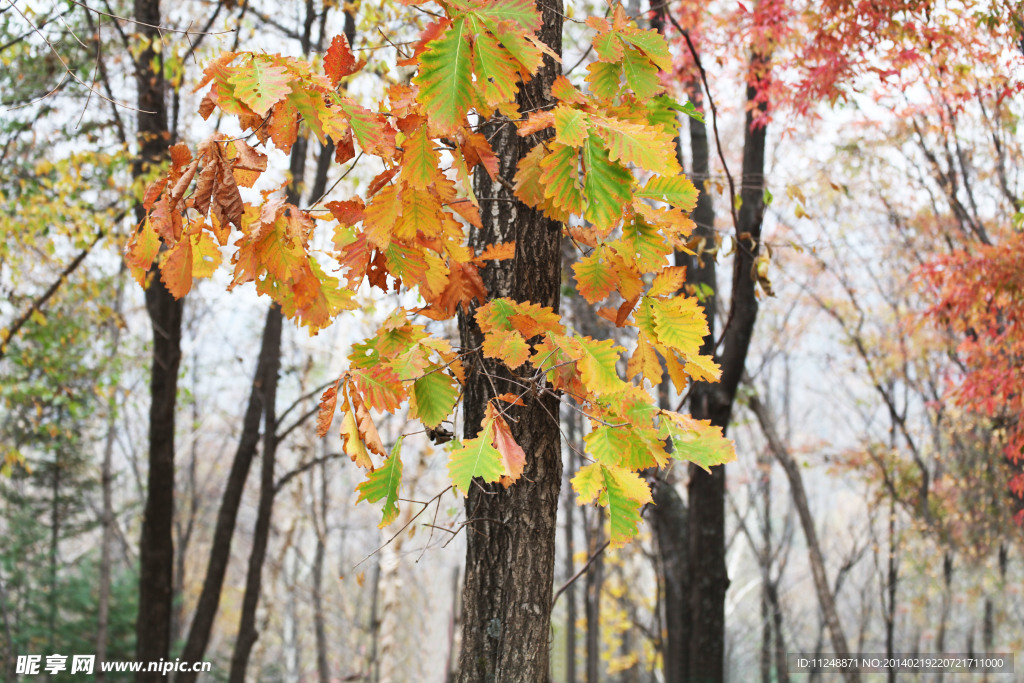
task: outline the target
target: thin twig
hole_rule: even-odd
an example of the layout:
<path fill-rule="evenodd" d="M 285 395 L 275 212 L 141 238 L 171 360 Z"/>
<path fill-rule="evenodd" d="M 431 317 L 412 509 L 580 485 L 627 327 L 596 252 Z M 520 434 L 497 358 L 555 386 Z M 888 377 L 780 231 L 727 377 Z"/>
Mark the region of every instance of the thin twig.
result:
<path fill-rule="evenodd" d="M 587 571 L 592 564 L 604 551 L 610 545 L 610 540 L 606 540 L 602 546 L 592 555 L 580 570 L 556 591 L 552 599 L 551 605 L 552 609 L 559 596 L 566 590 L 582 575 Z"/>
<path fill-rule="evenodd" d="M 411 525 L 435 500 L 439 500 L 443 495 L 453 488 L 453 486 L 449 486 L 425 503 L 423 508 L 414 515 L 392 536 L 384 543 L 358 562 L 352 568 L 353 571 L 359 566 L 389 545 Z"/>

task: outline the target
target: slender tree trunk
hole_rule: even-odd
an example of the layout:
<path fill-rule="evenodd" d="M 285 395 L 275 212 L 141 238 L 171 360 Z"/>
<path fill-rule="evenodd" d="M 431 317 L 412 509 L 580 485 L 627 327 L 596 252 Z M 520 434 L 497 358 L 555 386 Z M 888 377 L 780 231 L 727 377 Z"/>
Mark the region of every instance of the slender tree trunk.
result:
<path fill-rule="evenodd" d="M 687 507 L 673 485 L 664 481 L 657 481 L 653 492 L 654 506 L 658 511 L 651 519 L 658 542 L 658 550 L 662 567 L 664 590 L 665 637 L 663 651 L 663 670 L 666 683 L 674 683 L 685 680 L 687 668 L 688 643 L 680 639 L 686 631 L 687 612 L 686 599 L 687 556 L 688 544 Z"/>
<path fill-rule="evenodd" d="M 586 646 L 586 683 L 598 683 L 600 679 L 601 646 L 600 633 L 601 602 L 604 574 L 603 554 L 595 559 L 586 573 L 585 586 Z M 593 557 L 604 544 L 603 530 L 604 517 L 602 508 L 593 509 L 595 519 L 589 534 L 588 554 Z"/>
<path fill-rule="evenodd" d="M 950 608 L 952 600 L 951 584 L 953 575 L 953 556 L 951 552 L 947 550 L 944 554 L 943 559 L 943 587 L 940 618 L 936 640 L 936 653 L 945 653 L 947 629 Z M 937 683 L 941 683 L 943 679 L 943 673 L 940 669 L 936 676 Z"/>
<path fill-rule="evenodd" d="M 773 421 L 757 395 L 751 395 L 748 399 L 749 407 L 754 414 L 767 440 L 771 451 L 780 464 L 789 481 L 793 502 L 796 507 L 807 544 L 813 579 L 819 603 L 837 656 L 841 658 L 849 658 L 850 652 L 839 620 L 834 598 L 827 579 L 823 556 L 799 468 L 776 431 Z M 843 680 L 850 681 L 859 680 L 858 674 L 846 672 Z"/>
<path fill-rule="evenodd" d="M 58 559 L 60 524 L 60 484 L 62 460 L 60 447 L 55 453 L 54 466 L 51 487 L 52 497 L 50 515 L 50 526 L 51 536 L 48 556 L 49 568 L 49 591 L 48 600 L 49 604 L 48 619 L 48 651 L 54 652 L 58 603 L 57 569 Z M 58 424 L 61 415 L 64 411 L 58 411 Z"/>
<path fill-rule="evenodd" d="M 789 679 L 787 661 L 787 652 L 783 630 L 783 613 L 779 602 L 778 589 L 778 580 L 770 584 L 769 601 L 772 610 L 775 640 L 775 661 L 776 679 L 778 683 L 788 683 Z"/>
<path fill-rule="evenodd" d="M 567 683 L 576 683 L 577 677 L 576 667 L 577 609 L 575 585 L 570 585 L 566 590 L 566 678 Z M 568 582 L 576 573 L 574 560 L 575 550 L 575 511 L 576 505 L 571 496 L 571 488 L 567 488 L 567 495 L 565 505 L 565 575 Z M 575 417 L 571 416 L 567 422 L 567 438 L 570 444 L 574 444 L 577 438 Z M 568 462 L 568 468 L 570 472 L 575 470 L 575 463 L 574 452 L 570 449 L 567 456 Z"/>
<path fill-rule="evenodd" d="M 320 505 L 319 514 L 323 528 L 317 525 L 317 540 L 314 558 L 312 594 L 314 605 L 314 625 L 316 648 L 317 670 L 320 683 L 330 683 L 330 672 L 327 653 L 328 648 L 326 632 L 324 608 L 323 581 L 324 563 L 326 551 L 327 525 L 328 490 L 327 466 L 325 462 L 320 468 Z"/>
<path fill-rule="evenodd" d="M 379 561 L 374 566 L 372 584 L 372 595 L 368 627 L 370 638 L 370 645 L 368 651 L 367 672 L 369 683 L 378 683 L 380 676 L 380 670 L 378 650 L 381 622 L 379 614 L 379 606 L 381 587 L 381 565 Z"/>
<path fill-rule="evenodd" d="M 109 615 L 111 591 L 111 546 L 113 542 L 114 522 L 112 494 L 113 472 L 112 460 L 116 434 L 117 390 L 111 393 L 107 405 L 106 434 L 104 439 L 103 456 L 101 468 L 102 509 L 101 516 L 101 536 L 97 617 L 95 675 L 97 683 L 103 683 L 106 679 L 102 666 L 106 659 L 109 623 Z M 121 326 L 121 317 L 123 301 L 125 267 L 123 262 L 119 273 L 111 337 L 111 358 L 117 358 L 120 350 Z"/>
<path fill-rule="evenodd" d="M 888 529 L 888 545 L 886 583 L 887 600 L 885 615 L 885 628 L 886 654 L 887 658 L 892 659 L 895 653 L 895 633 L 896 599 L 898 580 L 898 565 L 896 557 L 896 531 L 895 524 L 896 514 L 894 498 L 890 498 Z M 897 679 L 895 668 L 888 668 L 887 679 L 890 683 L 895 683 Z"/>
<path fill-rule="evenodd" d="M 455 650 L 456 630 L 459 623 L 459 569 L 457 566 L 453 569 L 452 586 L 452 603 L 449 620 L 448 629 L 448 648 L 447 655 L 445 659 L 445 667 L 443 679 L 443 683 L 452 683 L 453 679 L 452 667 Z"/>
<path fill-rule="evenodd" d="M 268 313 L 265 334 L 270 351 L 264 390 L 264 429 L 260 489 L 253 543 L 250 555 L 238 633 L 229 674 L 229 683 L 244 683 L 246 671 L 251 651 L 258 637 L 256 626 L 256 613 L 262 585 L 262 571 L 269 538 L 275 484 L 274 471 L 276 460 L 277 438 L 276 394 L 277 390 L 283 317 L 278 306 L 274 303 Z"/>
<path fill-rule="evenodd" d="M 541 396 L 522 407 L 510 407 L 512 433 L 528 458 L 521 480 L 506 490 L 499 484 L 484 486 L 478 481 L 471 485 L 467 501 L 467 555 L 463 599 L 463 632 L 458 681 L 543 682 L 549 677 L 549 628 L 555 556 L 556 517 L 562 469 L 558 423 L 559 403 L 554 396 Z M 471 231 L 471 247 L 514 240 L 517 246 L 515 259 L 493 263 L 480 271 L 490 297 L 509 297 L 559 309 L 561 225 L 516 200 L 508 190 L 478 170 L 475 182 L 484 224 L 481 230 Z M 468 368 L 464 402 L 465 438 L 477 435 L 488 401 L 497 393 L 517 390 L 506 378 L 515 376 L 503 366 L 478 356 Z M 507 179 L 514 177 L 519 161 L 543 135 L 520 138 L 512 125 L 498 117 L 483 127 L 500 162 L 500 174 Z M 539 73 L 521 88 L 518 100 L 522 110 L 546 106 L 551 85 L 561 68 L 547 56 Z M 561 51 L 562 1 L 538 2 L 544 23 L 538 37 L 558 55 Z M 478 348 L 483 340 L 470 309 L 460 316 L 460 336 L 462 349 Z"/>
<path fill-rule="evenodd" d="M 136 660 L 143 662 L 167 659 L 170 647 L 173 588 L 173 541 L 172 532 L 174 501 L 175 412 L 180 350 L 183 301 L 174 299 L 163 283 L 159 271 L 153 269 L 145 297 L 154 337 L 150 384 L 151 402 L 149 421 L 149 467 L 139 557 L 139 600 L 136 627 Z M 165 87 L 161 57 L 152 47 L 159 44 L 161 19 L 159 0 L 134 0 L 134 17 L 138 22 L 135 28 L 146 46 L 136 58 L 138 158 L 133 168 L 133 177 L 140 178 L 165 157 L 168 138 Z M 134 678 L 139 683 L 160 682 L 165 678 L 158 672 L 141 671 Z M 140 204 L 135 209 L 137 222 L 143 221 L 145 212 Z"/>
<path fill-rule="evenodd" d="M 259 441 L 262 416 L 266 402 L 265 389 L 271 382 L 270 371 L 277 366 L 280 349 L 272 333 L 275 326 L 280 326 L 280 314 L 270 310 L 267 315 L 259 356 L 242 426 L 242 432 L 229 473 L 219 509 L 203 584 L 182 656 L 183 661 L 199 661 L 203 659 L 218 609 L 227 568 L 231 557 L 231 545 L 244 488 Z M 197 678 L 197 673 L 184 671 L 175 678 L 178 683 L 193 683 Z"/>

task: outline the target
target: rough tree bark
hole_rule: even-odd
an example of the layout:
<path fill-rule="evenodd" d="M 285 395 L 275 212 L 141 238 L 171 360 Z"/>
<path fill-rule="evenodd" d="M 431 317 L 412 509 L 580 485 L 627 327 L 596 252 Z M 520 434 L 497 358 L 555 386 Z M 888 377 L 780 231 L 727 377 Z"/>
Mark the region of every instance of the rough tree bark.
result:
<path fill-rule="evenodd" d="M 180 348 L 183 301 L 175 299 L 164 285 L 158 271 L 154 269 L 144 295 L 154 337 L 150 385 L 151 403 L 149 418 L 149 468 L 139 556 L 139 601 L 136 628 L 136 661 L 156 661 L 168 658 L 170 649 L 173 586 L 173 512 L 176 392 L 181 353 Z M 166 87 L 159 55 L 152 46 L 159 43 L 161 16 L 159 0 L 134 0 L 134 15 L 140 37 L 147 41 L 145 49 L 136 58 L 138 156 L 133 167 L 133 177 L 139 178 L 165 157 L 168 140 L 167 112 L 165 100 Z M 135 675 L 136 682 L 163 681 L 162 673 L 143 671 Z M 138 204 L 135 208 L 137 222 L 145 218 L 144 208 Z"/>
<path fill-rule="evenodd" d="M 562 467 L 558 423 L 559 402 L 552 396 L 529 397 L 525 407 L 511 407 L 509 420 L 514 437 L 528 455 L 523 477 L 506 491 L 500 484 L 483 486 L 478 481 L 471 485 L 466 507 L 468 521 L 466 573 L 463 594 L 463 630 L 458 681 L 536 682 L 548 680 L 549 626 L 555 553 L 556 517 Z M 516 258 L 487 266 L 481 273 L 489 295 L 533 302 L 559 309 L 561 225 L 522 204 L 504 187 L 477 171 L 475 182 L 484 226 L 471 234 L 471 245 L 476 248 L 489 243 L 516 241 Z M 515 375 L 500 365 L 477 356 L 467 369 L 464 406 L 466 439 L 477 435 L 488 400 L 498 392 L 522 392 Z M 500 174 L 507 180 L 514 176 L 519 160 L 539 141 L 539 136 L 519 139 L 513 126 L 497 117 L 483 127 L 500 161 Z M 550 86 L 560 71 L 557 64 L 547 56 L 539 74 L 521 88 L 518 99 L 521 110 L 535 110 L 548 102 Z M 539 36 L 555 53 L 561 53 L 562 1 L 537 3 L 544 22 Z M 482 338 L 471 309 L 459 316 L 462 349 L 480 348 Z"/>

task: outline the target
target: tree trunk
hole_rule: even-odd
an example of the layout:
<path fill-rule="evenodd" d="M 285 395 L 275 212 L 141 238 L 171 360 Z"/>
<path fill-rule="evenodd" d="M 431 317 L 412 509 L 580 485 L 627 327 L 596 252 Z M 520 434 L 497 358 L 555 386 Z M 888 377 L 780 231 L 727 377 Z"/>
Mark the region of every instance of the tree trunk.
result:
<path fill-rule="evenodd" d="M 590 557 L 597 556 L 586 572 L 585 587 L 586 645 L 586 683 L 599 683 L 601 657 L 600 623 L 601 601 L 604 575 L 603 554 L 599 554 L 604 544 L 603 531 L 604 517 L 602 508 L 595 508 L 593 512 L 596 519 L 588 534 L 588 552 Z"/>
<path fill-rule="evenodd" d="M 136 627 L 136 661 L 155 661 L 168 658 L 171 636 L 173 573 L 173 540 L 172 533 L 174 498 L 175 409 L 179 365 L 183 301 L 175 299 L 163 284 L 159 271 L 152 269 L 145 297 L 154 337 L 150 385 L 151 403 L 149 418 L 149 467 L 139 557 L 139 600 Z M 134 0 L 134 17 L 138 23 L 135 28 L 146 46 L 136 58 L 138 157 L 133 168 L 133 178 L 140 178 L 165 157 L 168 139 L 165 84 L 160 56 L 152 47 L 159 43 L 161 18 L 159 0 Z M 160 682 L 165 678 L 158 672 L 141 671 L 134 678 L 139 683 Z M 144 208 L 138 204 L 135 209 L 137 222 L 145 218 Z"/>
<path fill-rule="evenodd" d="M 566 633 L 565 637 L 566 655 L 566 683 L 576 683 L 577 677 L 576 669 L 577 607 L 575 585 L 569 585 L 566 589 Z M 575 502 L 572 498 L 572 490 L 568 487 L 565 505 L 565 571 L 566 581 L 570 581 L 575 574 L 574 556 L 575 552 Z M 567 425 L 567 440 L 574 445 L 577 438 L 575 416 L 571 416 Z M 569 472 L 574 471 L 575 467 L 574 452 L 570 449 L 567 455 Z"/>
<path fill-rule="evenodd" d="M 839 620 L 834 598 L 827 579 L 823 556 L 799 468 L 775 430 L 774 424 L 757 395 L 750 395 L 748 402 L 768 442 L 770 449 L 786 475 L 789 482 L 793 501 L 798 513 L 808 548 L 808 554 L 818 599 L 837 657 L 842 658 L 850 658 L 850 652 Z M 859 681 L 858 675 L 854 673 L 844 673 L 844 681 Z"/>
<path fill-rule="evenodd" d="M 242 426 L 242 432 L 229 473 L 217 518 L 204 581 L 182 656 L 183 661 L 199 661 L 203 659 L 218 609 L 227 568 L 231 557 L 231 544 L 244 488 L 259 441 L 261 420 L 266 401 L 265 389 L 271 382 L 269 371 L 277 366 L 280 350 L 272 334 L 274 325 L 280 326 L 280 313 L 268 312 L 262 339 L 261 349 Z M 194 683 L 198 676 L 195 672 L 181 671 L 176 678 L 177 683 Z"/>
<path fill-rule="evenodd" d="M 946 637 L 950 608 L 952 601 L 951 585 L 953 574 L 953 556 L 951 551 L 947 550 L 943 557 L 943 586 L 940 618 L 936 640 L 936 653 L 945 653 Z M 942 683 L 944 673 L 940 670 L 936 675 L 936 683 Z"/>
<path fill-rule="evenodd" d="M 559 403 L 554 396 L 543 396 L 510 410 L 513 436 L 528 456 L 522 479 L 506 490 L 499 484 L 483 486 L 478 481 L 471 485 L 467 501 L 467 555 L 463 599 L 463 632 L 458 681 L 542 682 L 548 680 L 549 654 L 549 628 L 555 555 L 556 517 L 562 470 L 558 421 Z M 475 180 L 476 194 L 480 199 L 484 228 L 471 232 L 471 247 L 514 240 L 517 246 L 515 259 L 493 263 L 480 271 L 490 297 L 509 297 L 559 309 L 561 225 L 516 200 L 505 186 L 493 182 L 478 169 Z M 477 435 L 488 401 L 497 393 L 519 390 L 507 380 L 516 377 L 501 364 L 478 357 L 467 368 L 464 409 L 466 439 Z M 520 159 L 550 131 L 523 139 L 499 116 L 483 127 L 500 161 L 500 174 L 507 179 L 513 178 Z M 533 110 L 549 102 L 551 85 L 561 69 L 547 56 L 539 74 L 521 88 L 518 99 L 522 110 Z M 544 22 L 539 37 L 558 55 L 561 51 L 562 2 L 537 3 Z M 460 337 L 463 350 L 478 348 L 483 339 L 470 309 L 460 316 Z"/>
<path fill-rule="evenodd" d="M 327 522 L 328 497 L 329 493 L 326 462 L 320 468 L 320 497 L 319 514 L 323 527 L 316 523 L 317 539 L 313 567 L 313 577 L 312 594 L 314 605 L 314 628 L 315 634 L 317 667 L 319 683 L 330 683 L 330 672 L 327 653 L 328 648 L 326 632 L 326 624 L 324 610 L 323 577 L 328 529 Z"/>
<path fill-rule="evenodd" d="M 101 666 L 106 660 L 111 589 L 111 546 L 113 542 L 113 529 L 114 521 L 112 495 L 113 469 L 112 463 L 114 443 L 116 436 L 117 391 L 113 390 L 107 402 L 106 431 L 101 469 L 101 492 L 102 496 L 100 556 L 97 608 L 96 652 L 95 681 L 103 683 L 107 678 Z M 121 321 L 125 275 L 125 267 L 122 263 L 118 281 L 111 337 L 111 358 L 117 358 L 120 349 Z"/>
<path fill-rule="evenodd" d="M 230 668 L 229 683 L 244 683 L 249 658 L 252 648 L 258 637 L 255 621 L 262 583 L 262 570 L 269 538 L 272 509 L 275 492 L 274 470 L 276 461 L 277 438 L 276 395 L 280 362 L 280 351 L 283 317 L 277 304 L 273 304 L 268 314 L 265 334 L 265 343 L 269 350 L 269 360 L 264 387 L 264 430 L 260 490 L 253 544 L 250 554 L 238 634 Z"/>
<path fill-rule="evenodd" d="M 654 504 L 653 510 L 658 510 L 658 514 L 653 514 L 651 520 L 657 540 L 663 575 L 665 628 L 666 635 L 662 652 L 665 683 L 674 683 L 685 680 L 688 655 L 688 643 L 680 639 L 686 631 L 687 611 L 686 600 L 687 556 L 688 546 L 687 507 L 673 485 L 664 481 L 657 481 L 653 492 Z"/>
<path fill-rule="evenodd" d="M 885 614 L 886 646 L 886 658 L 893 659 L 895 652 L 895 634 L 896 600 L 898 580 L 898 563 L 896 557 L 895 499 L 890 497 L 890 503 L 888 529 L 888 546 L 886 584 L 887 601 Z M 889 667 L 887 674 L 888 683 L 895 683 L 897 679 L 895 668 Z"/>
<path fill-rule="evenodd" d="M 695 383 L 691 392 L 691 412 L 695 418 L 708 420 L 727 431 L 758 311 L 754 266 L 759 253 L 764 206 L 763 202 L 766 129 L 764 125 L 755 125 L 755 117 L 766 112 L 767 104 L 760 96 L 761 82 L 770 63 L 770 56 L 755 50 L 749 66 L 740 196 L 741 204 L 735 223 L 735 238 L 740 244 L 734 256 L 730 310 L 725 328 L 722 353 L 714 356 L 723 370 L 719 384 Z M 717 466 L 710 474 L 691 464 L 688 491 L 690 579 L 689 681 L 724 681 L 725 631 L 725 594 L 729 584 L 725 562 L 725 468 Z M 707 175 L 706 133 L 703 126 L 698 126 L 696 135 L 691 121 L 691 143 L 694 147 L 694 176 L 698 181 Z M 698 264 L 693 278 L 717 291 L 715 271 L 706 264 Z M 710 230 L 707 214 L 700 214 L 699 203 L 694 218 L 698 225 Z M 714 326 L 710 325 L 712 334 L 705 340 L 704 353 L 714 352 Z M 705 302 L 709 320 L 714 316 L 713 299 Z M 704 144 L 703 166 L 698 166 L 698 148 Z"/>

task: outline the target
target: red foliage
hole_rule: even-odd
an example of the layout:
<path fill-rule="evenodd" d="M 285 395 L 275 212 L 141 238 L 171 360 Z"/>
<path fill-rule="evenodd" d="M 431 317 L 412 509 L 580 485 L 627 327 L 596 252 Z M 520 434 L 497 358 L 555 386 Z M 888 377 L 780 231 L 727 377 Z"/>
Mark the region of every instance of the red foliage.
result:
<path fill-rule="evenodd" d="M 958 405 L 993 419 L 996 425 L 1006 428 L 1005 456 L 1014 473 L 1010 482 L 1010 490 L 1020 506 L 1024 504 L 1024 422 L 1019 418 L 1024 411 L 1024 285 L 1020 278 L 1024 270 L 1024 236 L 1018 233 L 999 246 L 982 245 L 969 252 L 962 251 L 934 260 L 921 269 L 920 275 L 935 303 L 927 313 L 929 318 L 961 339 L 957 349 L 963 368 L 963 374 L 951 379 L 951 395 Z M 1024 521 L 1023 510 L 1014 517 L 1019 522 Z"/>

